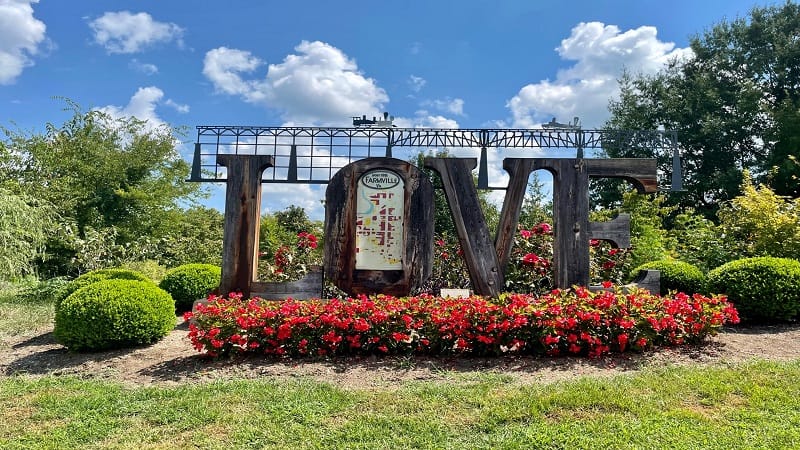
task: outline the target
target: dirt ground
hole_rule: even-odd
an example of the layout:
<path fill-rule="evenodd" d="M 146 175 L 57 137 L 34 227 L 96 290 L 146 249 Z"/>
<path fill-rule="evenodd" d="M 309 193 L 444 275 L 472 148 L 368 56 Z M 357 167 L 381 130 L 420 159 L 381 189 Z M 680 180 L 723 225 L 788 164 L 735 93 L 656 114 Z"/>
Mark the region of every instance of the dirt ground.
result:
<path fill-rule="evenodd" d="M 505 374 L 518 383 L 544 383 L 571 379 L 583 376 L 606 377 L 666 365 L 728 365 L 755 359 L 780 360 L 800 360 L 800 324 L 789 325 L 728 328 L 702 345 L 663 349 L 642 354 L 633 353 L 617 354 L 597 359 L 566 357 L 553 358 L 516 356 L 496 358 L 444 357 L 356 357 L 319 360 L 277 361 L 255 356 L 239 356 L 218 360 L 204 358 L 192 348 L 188 339 L 186 325 L 180 323 L 165 339 L 151 346 L 93 353 L 71 353 L 53 340 L 52 329 L 39 330 L 28 335 L 0 338 L 0 377 L 17 374 L 38 375 L 66 375 L 116 381 L 130 386 L 153 385 L 170 385 L 218 380 L 271 378 L 276 379 L 294 379 L 303 378 L 329 382 L 348 389 L 375 388 L 392 388 L 406 381 L 452 379 L 455 374 L 486 373 Z"/>

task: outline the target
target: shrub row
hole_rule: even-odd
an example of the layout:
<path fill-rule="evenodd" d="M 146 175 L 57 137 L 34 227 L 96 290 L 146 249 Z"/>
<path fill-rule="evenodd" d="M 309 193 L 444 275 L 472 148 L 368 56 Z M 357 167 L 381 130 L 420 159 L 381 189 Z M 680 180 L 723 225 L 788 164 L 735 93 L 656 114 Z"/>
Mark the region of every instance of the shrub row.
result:
<path fill-rule="evenodd" d="M 202 264 L 191 264 L 178 267 L 166 273 L 159 287 L 147 276 L 135 270 L 119 268 L 98 270 L 84 274 L 65 285 L 55 300 L 56 312 L 54 334 L 58 342 L 75 351 L 86 351 L 125 347 L 155 342 L 175 327 L 176 302 L 179 311 L 189 310 L 196 299 L 204 298 L 210 291 L 219 285 L 220 267 Z"/>
<path fill-rule="evenodd" d="M 256 298 L 248 300 L 236 295 L 225 297 L 212 296 L 183 317 L 190 322 L 189 337 L 197 350 L 211 356 L 223 355 L 233 352 L 251 352 L 290 357 L 313 355 L 376 354 L 431 354 L 464 353 L 480 355 L 499 355 L 507 353 L 559 355 L 564 354 L 599 356 L 612 351 L 639 350 L 652 347 L 696 342 L 718 331 L 721 325 L 738 322 L 737 311 L 724 297 L 680 294 L 664 297 L 652 295 L 643 290 L 625 294 L 620 289 L 594 293 L 582 288 L 571 290 L 555 290 L 541 297 L 517 294 L 505 295 L 495 302 L 478 297 L 463 299 L 441 298 L 424 295 L 404 298 L 385 296 L 350 298 L 346 300 L 269 302 Z"/>
<path fill-rule="evenodd" d="M 800 316 L 800 261 L 785 258 L 757 257 L 729 262 L 709 272 L 707 279 L 707 290 L 727 294 L 746 319 L 754 321 L 792 320 Z"/>
<path fill-rule="evenodd" d="M 725 294 L 737 308 L 743 319 L 755 322 L 786 321 L 797 319 L 800 314 L 800 261 L 785 258 L 763 257 L 757 257 L 738 260 L 727 263 L 711 271 L 705 276 L 697 267 L 684 262 L 673 260 L 664 260 L 648 263 L 638 267 L 632 273 L 632 277 L 647 268 L 661 271 L 661 295 L 671 292 L 680 292 L 693 293 L 697 292 Z"/>

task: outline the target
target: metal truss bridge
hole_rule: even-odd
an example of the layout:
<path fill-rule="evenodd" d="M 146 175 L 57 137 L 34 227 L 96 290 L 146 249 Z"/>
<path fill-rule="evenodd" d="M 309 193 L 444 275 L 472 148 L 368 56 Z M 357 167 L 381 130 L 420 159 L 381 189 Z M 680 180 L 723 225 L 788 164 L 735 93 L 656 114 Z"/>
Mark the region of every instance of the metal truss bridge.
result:
<path fill-rule="evenodd" d="M 354 161 L 371 157 L 390 157 L 402 150 L 409 156 L 407 152 L 458 151 L 460 157 L 464 149 L 479 150 L 478 189 L 505 189 L 505 186 L 489 185 L 488 153 L 514 149 L 531 149 L 531 157 L 541 157 L 539 150 L 574 150 L 563 156 L 583 158 L 584 149 L 594 152 L 611 148 L 624 149 L 647 148 L 659 159 L 659 169 L 666 176 L 672 175 L 672 189 L 680 189 L 680 164 L 676 131 L 654 131 L 557 129 L 447 129 L 425 128 L 326 127 L 198 126 L 190 181 L 203 182 L 224 182 L 226 177 L 225 167 L 217 164 L 217 154 L 257 155 L 274 156 L 275 166 L 264 171 L 262 183 L 326 184 L 339 169 Z"/>

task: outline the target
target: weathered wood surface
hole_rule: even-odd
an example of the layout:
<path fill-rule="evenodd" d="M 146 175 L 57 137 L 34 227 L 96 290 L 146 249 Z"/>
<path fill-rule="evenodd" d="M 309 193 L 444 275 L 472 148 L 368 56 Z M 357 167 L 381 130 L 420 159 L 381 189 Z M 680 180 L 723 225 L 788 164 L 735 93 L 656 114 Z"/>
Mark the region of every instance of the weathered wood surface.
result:
<path fill-rule="evenodd" d="M 445 193 L 452 215 L 474 291 L 478 295 L 497 297 L 504 287 L 504 277 L 500 267 L 494 243 L 491 238 L 486 221 L 478 200 L 477 192 L 471 172 L 478 165 L 475 158 L 439 158 L 427 157 L 424 162 L 425 166 L 434 170 L 440 175 Z"/>
<path fill-rule="evenodd" d="M 529 177 L 535 166 L 534 159 L 528 158 L 505 158 L 503 162 L 503 166 L 510 176 L 500 216 L 495 242 L 495 248 L 502 274 L 506 272 L 518 226 L 521 210 L 527 190 Z"/>
<path fill-rule="evenodd" d="M 320 266 L 312 266 L 307 274 L 299 280 L 291 282 L 256 282 L 252 283 L 251 295 L 270 300 L 286 299 L 291 298 L 297 300 L 305 300 L 315 298 L 321 298 L 323 291 L 323 268 Z"/>
<path fill-rule="evenodd" d="M 589 222 L 589 231 L 590 239 L 604 240 L 610 242 L 614 247 L 621 248 L 628 248 L 631 246 L 630 241 L 630 214 L 619 214 L 610 221 L 600 222 Z"/>
<path fill-rule="evenodd" d="M 331 178 L 326 191 L 325 232 L 326 239 L 324 255 L 325 276 L 338 287 L 350 295 L 383 293 L 398 296 L 403 296 L 420 287 L 431 274 L 433 253 L 434 216 L 433 187 L 426 175 L 410 163 L 392 158 L 367 158 L 350 164 L 342 168 Z M 356 269 L 356 196 L 361 175 L 374 169 L 385 169 L 393 171 L 402 177 L 405 183 L 403 238 L 404 251 L 401 270 L 366 270 Z"/>
<path fill-rule="evenodd" d="M 633 286 L 649 290 L 653 294 L 659 295 L 660 291 L 660 270 L 647 269 L 640 272 L 630 285 L 625 286 Z"/>
<path fill-rule="evenodd" d="M 545 169 L 553 175 L 554 213 L 554 277 L 556 287 L 566 288 L 575 285 L 589 285 L 589 239 L 607 240 L 617 247 L 630 247 L 630 216 L 621 215 L 609 222 L 588 222 L 588 178 L 620 178 L 629 181 L 641 192 L 657 192 L 656 159 L 595 159 L 573 158 L 506 158 L 503 163 L 505 169 L 510 175 L 495 243 L 498 260 L 504 274 L 507 267 L 530 174 L 533 170 Z"/>
<path fill-rule="evenodd" d="M 620 178 L 631 182 L 640 193 L 653 193 L 658 191 L 657 178 L 657 161 L 653 158 L 610 158 L 606 159 L 584 159 L 585 163 L 588 168 L 588 173 L 591 178 Z"/>
<path fill-rule="evenodd" d="M 274 165 L 274 157 L 265 155 L 242 155 L 220 154 L 217 158 L 217 164 L 227 167 L 226 199 L 224 220 L 223 255 L 221 281 L 219 289 L 220 294 L 225 295 L 231 292 L 240 292 L 247 298 L 251 293 L 251 286 L 257 274 L 257 256 L 259 241 L 258 233 L 260 220 L 261 188 L 261 178 L 263 170 Z"/>

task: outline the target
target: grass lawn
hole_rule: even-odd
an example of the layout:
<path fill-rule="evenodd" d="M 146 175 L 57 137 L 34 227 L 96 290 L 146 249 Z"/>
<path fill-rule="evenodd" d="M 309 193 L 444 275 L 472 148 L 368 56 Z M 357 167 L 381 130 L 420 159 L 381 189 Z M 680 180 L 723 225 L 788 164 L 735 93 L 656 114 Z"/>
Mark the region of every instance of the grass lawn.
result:
<path fill-rule="evenodd" d="M 724 368 L 668 368 L 609 379 L 586 378 L 561 383 L 522 386 L 510 382 L 510 377 L 491 375 L 455 376 L 448 382 L 409 382 L 391 390 L 345 390 L 318 382 L 237 381 L 175 387 L 150 387 L 126 388 L 118 384 L 59 377 L 30 378 L 14 377 L 0 378 L 0 448 L 452 448 L 456 449 L 485 448 L 683 448 L 800 448 L 800 362 L 782 363 L 763 362 Z"/>
<path fill-rule="evenodd" d="M 612 378 L 584 378 L 558 383 L 521 385 L 511 376 L 484 373 L 450 374 L 444 382 L 405 382 L 392 389 L 383 388 L 350 390 L 311 380 L 283 381 L 235 381 L 181 385 L 176 387 L 144 386 L 132 388 L 111 382 L 52 376 L 0 376 L 0 449 L 129 448 L 139 449 L 158 448 L 365 448 L 388 449 L 425 448 L 481 449 L 485 448 L 718 449 L 745 448 L 800 448 L 800 361 L 784 362 L 759 362 L 723 367 L 665 367 Z M 0 289 L 0 338 L 48 326 L 52 320 L 52 301 L 19 298 L 12 288 Z"/>

